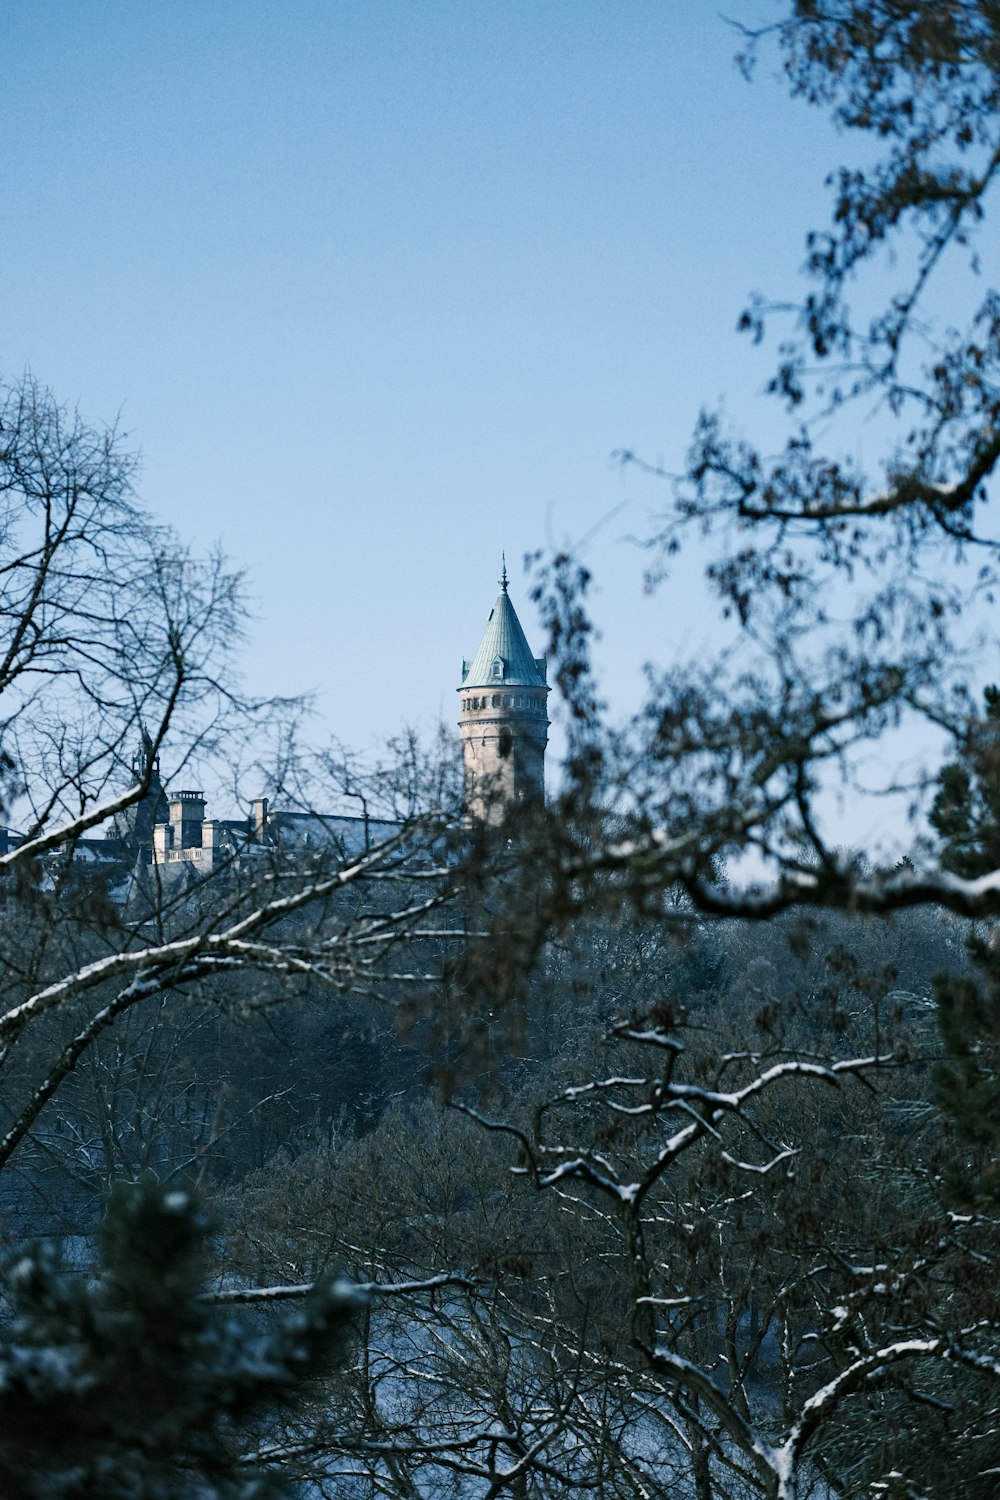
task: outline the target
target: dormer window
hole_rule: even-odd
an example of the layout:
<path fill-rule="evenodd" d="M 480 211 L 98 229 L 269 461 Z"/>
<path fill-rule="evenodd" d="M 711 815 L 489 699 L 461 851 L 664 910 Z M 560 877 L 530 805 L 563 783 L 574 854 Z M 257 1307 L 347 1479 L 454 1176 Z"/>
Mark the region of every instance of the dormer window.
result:
<path fill-rule="evenodd" d="M 498 681 L 503 680 L 504 674 L 504 662 L 502 657 L 498 655 L 493 660 L 491 670 L 493 680 Z"/>

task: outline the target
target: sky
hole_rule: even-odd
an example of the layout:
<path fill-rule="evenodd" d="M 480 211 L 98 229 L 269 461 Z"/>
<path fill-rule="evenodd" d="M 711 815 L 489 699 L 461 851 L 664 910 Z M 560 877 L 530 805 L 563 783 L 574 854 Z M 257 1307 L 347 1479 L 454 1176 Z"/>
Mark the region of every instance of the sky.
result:
<path fill-rule="evenodd" d="M 709 649 L 718 625 L 689 569 L 644 598 L 642 539 L 668 497 L 662 484 L 614 462 L 619 449 L 678 470 L 700 408 L 719 404 L 758 434 L 777 418 L 761 395 L 774 357 L 734 331 L 751 291 L 786 294 L 795 284 L 808 228 L 826 219 L 825 177 L 844 149 L 824 115 L 790 99 L 771 57 L 748 85 L 733 63 L 739 38 L 706 0 L 280 0 L 5 0 L 0 15 L 0 130 L 5 158 L 0 238 L 0 374 L 14 379 L 26 369 L 93 421 L 118 421 L 142 456 L 140 495 L 152 512 L 200 550 L 219 543 L 245 575 L 254 613 L 244 671 L 254 693 L 313 693 L 316 731 L 364 751 L 411 724 L 425 733 L 456 718 L 460 660 L 473 654 L 495 597 L 502 550 L 511 572 L 511 594 L 535 651 L 545 645 L 528 593 L 524 555 L 572 545 L 593 570 L 604 694 L 623 712 L 637 703 L 644 660 L 668 664 Z M 733 0 L 727 13 L 748 24 L 775 17 L 770 0 Z"/>

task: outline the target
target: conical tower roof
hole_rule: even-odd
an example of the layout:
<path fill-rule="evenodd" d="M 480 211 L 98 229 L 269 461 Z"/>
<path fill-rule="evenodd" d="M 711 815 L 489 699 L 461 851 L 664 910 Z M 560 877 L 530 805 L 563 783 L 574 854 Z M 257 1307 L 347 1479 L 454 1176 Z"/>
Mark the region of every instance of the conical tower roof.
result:
<path fill-rule="evenodd" d="M 545 660 L 534 658 L 507 591 L 507 576 L 505 565 L 501 577 L 501 592 L 492 610 L 477 651 L 471 662 L 463 661 L 462 688 L 485 687 L 500 683 L 519 686 L 546 687 Z"/>

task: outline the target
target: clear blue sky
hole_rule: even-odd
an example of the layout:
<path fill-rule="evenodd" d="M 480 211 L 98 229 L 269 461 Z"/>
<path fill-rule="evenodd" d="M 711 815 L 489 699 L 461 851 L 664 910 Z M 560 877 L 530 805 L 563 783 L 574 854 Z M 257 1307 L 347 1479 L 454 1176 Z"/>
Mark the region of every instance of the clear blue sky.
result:
<path fill-rule="evenodd" d="M 524 552 L 582 538 L 608 517 L 586 554 L 596 573 L 608 692 L 625 707 L 635 698 L 641 659 L 675 660 L 712 635 L 689 576 L 645 602 L 640 595 L 641 556 L 622 538 L 645 532 L 662 495 L 654 483 L 616 470 L 609 455 L 623 446 L 679 467 L 700 405 L 723 399 L 734 416 L 760 423 L 769 357 L 733 332 L 749 291 L 788 292 L 802 258 L 805 230 L 825 217 L 824 175 L 844 150 L 822 115 L 790 101 L 770 65 L 748 86 L 732 64 L 737 41 L 711 3 L 695 0 L 181 0 L 4 0 L 0 24 L 3 61 L 0 370 L 13 377 L 27 367 L 92 419 L 121 419 L 144 458 L 142 496 L 157 515 L 202 548 L 217 540 L 247 572 L 258 615 L 248 656 L 248 683 L 258 691 L 316 690 L 321 726 L 360 748 L 412 722 L 428 730 L 440 713 L 453 720 L 460 659 L 474 650 L 494 597 L 502 547 L 512 568 L 512 593 L 535 650 L 543 649 L 520 569 Z M 728 12 L 748 22 L 774 16 L 769 0 L 734 0 Z"/>

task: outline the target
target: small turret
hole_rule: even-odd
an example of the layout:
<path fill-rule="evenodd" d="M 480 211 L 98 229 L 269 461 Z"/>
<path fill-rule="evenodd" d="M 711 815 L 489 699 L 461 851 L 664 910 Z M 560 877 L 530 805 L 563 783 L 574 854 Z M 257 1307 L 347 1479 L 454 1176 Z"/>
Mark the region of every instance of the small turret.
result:
<path fill-rule="evenodd" d="M 465 772 L 467 811 L 474 817 L 498 823 L 513 806 L 541 806 L 544 802 L 544 757 L 548 732 L 546 667 L 545 658 L 534 658 L 509 597 L 507 572 L 504 559 L 500 581 L 500 592 L 474 658 L 462 663 L 460 731 Z"/>
<path fill-rule="evenodd" d="M 118 814 L 114 820 L 113 831 L 125 850 L 132 856 L 139 855 L 146 865 L 151 861 L 155 829 L 168 821 L 168 806 L 160 775 L 160 758 L 154 755 L 154 745 L 144 725 L 140 725 L 140 741 L 131 766 L 133 784 L 146 783 L 147 789 L 143 797 Z"/>

